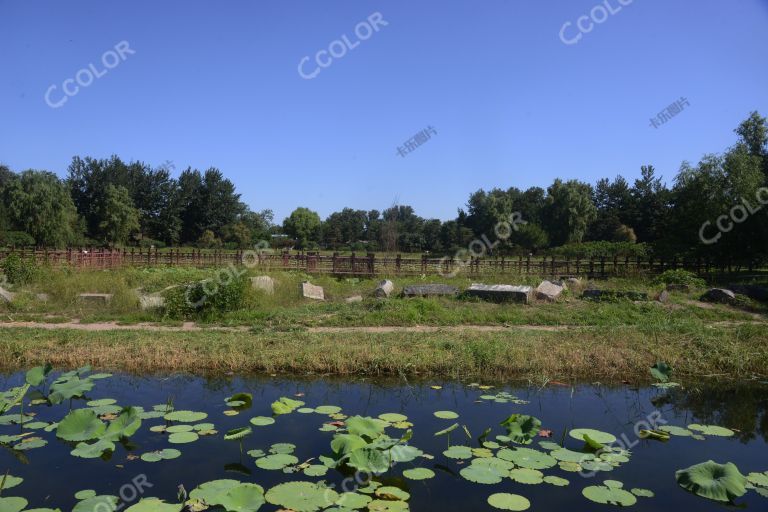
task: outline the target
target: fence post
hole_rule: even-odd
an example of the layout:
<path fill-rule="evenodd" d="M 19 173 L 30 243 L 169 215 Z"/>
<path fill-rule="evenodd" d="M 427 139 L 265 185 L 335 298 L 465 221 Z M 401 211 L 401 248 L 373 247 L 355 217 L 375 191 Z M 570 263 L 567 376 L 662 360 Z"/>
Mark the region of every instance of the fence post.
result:
<path fill-rule="evenodd" d="M 369 274 L 373 276 L 374 275 L 376 274 L 375 269 L 375 253 L 369 251 L 368 256 L 368 262 Z"/>
<path fill-rule="evenodd" d="M 601 277 L 605 278 L 605 256 L 601 256 L 600 261 L 600 269 Z"/>
<path fill-rule="evenodd" d="M 526 274 L 530 274 L 530 253 L 527 257 L 526 262 Z"/>
<path fill-rule="evenodd" d="M 396 256 L 396 262 L 395 260 L 396 266 L 396 273 L 399 275 L 401 271 L 401 254 L 398 253 Z"/>

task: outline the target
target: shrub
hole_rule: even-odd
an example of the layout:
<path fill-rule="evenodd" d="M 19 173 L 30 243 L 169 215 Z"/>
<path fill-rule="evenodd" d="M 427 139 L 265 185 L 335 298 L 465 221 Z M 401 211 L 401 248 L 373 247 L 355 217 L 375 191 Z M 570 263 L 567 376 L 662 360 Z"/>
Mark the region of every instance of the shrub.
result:
<path fill-rule="evenodd" d="M 170 290 L 165 294 L 165 317 L 175 319 L 205 319 L 209 320 L 220 318 L 224 313 L 244 308 L 248 280 L 244 276 L 222 275 L 218 272 L 216 277 L 177 287 Z"/>
<path fill-rule="evenodd" d="M 16 231 L 0 232 L 0 246 L 17 247 L 30 247 L 35 245 L 35 240 L 32 236 L 25 232 Z"/>
<path fill-rule="evenodd" d="M 10 283 L 15 284 L 24 284 L 30 281 L 34 276 L 37 270 L 37 266 L 35 262 L 31 260 L 23 260 L 18 254 L 12 253 L 5 258 L 0 264 L 0 268 Z"/>
<path fill-rule="evenodd" d="M 166 244 L 162 241 L 156 240 L 149 238 L 143 238 L 138 241 L 138 246 L 144 248 L 154 247 L 160 249 L 165 248 Z"/>
<path fill-rule="evenodd" d="M 654 282 L 658 284 L 668 284 L 687 285 L 693 287 L 704 287 L 706 283 L 705 281 L 692 272 L 681 269 L 676 269 L 674 270 L 667 270 L 655 278 Z"/>

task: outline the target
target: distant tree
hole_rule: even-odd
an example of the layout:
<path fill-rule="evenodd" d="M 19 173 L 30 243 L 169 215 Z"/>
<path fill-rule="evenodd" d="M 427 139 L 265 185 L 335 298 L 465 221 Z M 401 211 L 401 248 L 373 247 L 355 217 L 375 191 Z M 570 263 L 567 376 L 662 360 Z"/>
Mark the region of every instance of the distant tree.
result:
<path fill-rule="evenodd" d="M 72 242 L 76 238 L 77 212 L 65 185 L 51 172 L 29 170 L 21 173 L 17 178 L 10 181 L 4 189 L 4 201 L 10 223 L 15 230 L 25 232 L 34 238 L 37 245 L 43 246 L 60 247 Z"/>
<path fill-rule="evenodd" d="M 586 234 L 589 225 L 597 215 L 597 210 L 592 201 L 592 190 L 590 185 L 574 180 L 564 182 L 557 178 L 554 183 L 548 188 L 546 203 L 544 208 L 545 228 L 551 243 L 555 245 L 561 245 L 572 242 L 581 242 Z"/>
<path fill-rule="evenodd" d="M 197 242 L 198 247 L 205 248 L 216 248 L 222 246 L 221 240 L 217 237 L 213 231 L 209 230 L 205 230 L 201 235 Z"/>
<path fill-rule="evenodd" d="M 100 220 L 99 227 L 102 238 L 110 246 L 126 244 L 132 234 L 136 233 L 140 230 L 139 213 L 135 207 L 127 189 L 121 186 L 115 186 L 110 184 L 107 188 L 100 209 L 99 216 Z"/>
<path fill-rule="evenodd" d="M 283 226 L 285 233 L 297 241 L 299 248 L 305 249 L 311 247 L 313 243 L 319 242 L 321 231 L 321 219 L 317 213 L 305 207 L 299 207 L 293 211 L 289 217 L 284 220 Z"/>

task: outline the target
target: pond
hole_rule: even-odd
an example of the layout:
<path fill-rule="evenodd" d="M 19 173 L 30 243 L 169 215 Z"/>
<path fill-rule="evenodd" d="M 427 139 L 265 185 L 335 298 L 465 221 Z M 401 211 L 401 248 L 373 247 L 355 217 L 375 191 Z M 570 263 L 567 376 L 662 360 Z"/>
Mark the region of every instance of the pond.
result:
<path fill-rule="evenodd" d="M 731 497 L 734 503 L 753 510 L 768 510 L 768 385 L 759 382 L 737 385 L 691 385 L 663 388 L 551 383 L 542 388 L 525 385 L 366 380 L 300 379 L 273 376 L 205 378 L 181 375 L 145 376 L 94 374 L 88 368 L 62 375 L 54 371 L 25 394 L 23 413 L 17 405 L 0 416 L 0 473 L 9 475 L 0 497 L 0 512 L 43 509 L 84 512 L 181 510 L 180 498 L 188 500 L 186 510 L 201 510 L 213 503 L 208 510 L 409 510 L 418 511 L 565 510 L 598 511 L 628 506 L 637 511 L 723 510 L 727 504 L 696 495 L 677 484 L 676 471 L 711 460 L 734 463 L 749 480 L 741 482 L 743 495 Z M 0 391 L 23 385 L 26 373 L 0 376 Z M 715 471 L 715 493 L 734 478 Z M 641 429 L 656 430 L 656 438 L 638 436 Z M 307 482 L 287 487 L 285 482 Z"/>

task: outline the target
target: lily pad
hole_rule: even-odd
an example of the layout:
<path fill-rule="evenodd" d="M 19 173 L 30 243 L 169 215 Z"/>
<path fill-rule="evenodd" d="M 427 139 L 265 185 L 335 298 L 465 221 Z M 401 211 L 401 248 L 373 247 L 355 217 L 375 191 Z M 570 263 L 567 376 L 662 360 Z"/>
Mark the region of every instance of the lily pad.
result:
<path fill-rule="evenodd" d="M 713 425 L 708 425 L 692 424 L 687 426 L 689 430 L 691 430 L 700 432 L 704 435 L 718 436 L 723 437 L 729 437 L 734 435 L 733 431 L 727 428 Z"/>
<path fill-rule="evenodd" d="M 676 480 L 679 485 L 690 492 L 709 499 L 722 502 L 729 502 L 738 497 L 743 496 L 746 492 L 747 479 L 733 463 L 719 464 L 710 460 L 676 472 Z"/>
<path fill-rule="evenodd" d="M 610 444 L 616 442 L 616 437 L 612 434 L 592 429 L 584 428 L 580 428 L 576 429 L 572 429 L 568 434 L 573 438 L 581 441 L 585 440 L 584 436 L 587 435 L 591 439 L 601 444 Z"/>
<path fill-rule="evenodd" d="M 268 490 L 265 496 L 267 502 L 276 505 L 299 512 L 314 512 L 334 504 L 340 497 L 336 491 L 320 484 L 298 481 L 300 482 L 290 482 L 277 485 Z"/>
<path fill-rule="evenodd" d="M 413 480 L 421 480 L 430 479 L 435 477 L 435 473 L 431 469 L 425 468 L 411 468 L 403 471 L 403 476 L 408 479 Z"/>
<path fill-rule="evenodd" d="M 582 494 L 588 499 L 597 503 L 613 505 L 625 507 L 633 505 L 637 502 L 637 498 L 631 493 L 623 489 L 617 487 L 601 486 L 588 486 L 582 490 Z"/>
<path fill-rule="evenodd" d="M 487 498 L 487 502 L 492 506 L 497 509 L 521 512 L 530 508 L 530 501 L 526 498 L 517 494 L 505 493 L 495 493 Z"/>

